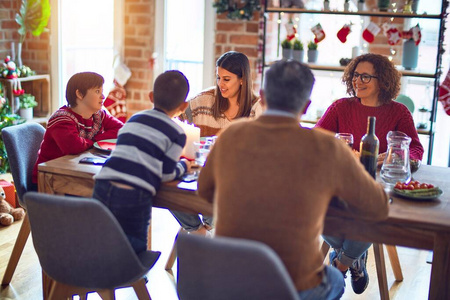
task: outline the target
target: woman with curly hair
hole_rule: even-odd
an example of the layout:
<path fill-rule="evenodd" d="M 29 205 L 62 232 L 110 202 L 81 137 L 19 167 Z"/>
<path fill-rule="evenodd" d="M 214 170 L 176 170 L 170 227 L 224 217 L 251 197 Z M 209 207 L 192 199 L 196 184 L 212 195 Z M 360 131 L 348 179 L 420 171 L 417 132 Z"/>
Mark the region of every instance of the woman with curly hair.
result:
<path fill-rule="evenodd" d="M 347 86 L 347 93 L 353 97 L 339 99 L 332 104 L 318 122 L 316 126 L 335 132 L 341 132 L 352 133 L 354 137 L 354 150 L 359 151 L 360 140 L 367 130 L 367 116 L 376 116 L 376 128 L 375 132 L 380 142 L 378 163 L 382 164 L 387 148 L 386 134 L 390 131 L 401 131 L 411 137 L 410 154 L 411 159 L 422 159 L 424 150 L 419 140 L 412 116 L 406 106 L 394 101 L 400 90 L 400 75 L 393 64 L 386 56 L 369 53 L 357 57 L 351 61 L 345 70 L 342 81 Z"/>
<path fill-rule="evenodd" d="M 412 138 L 410 149 L 410 158 L 421 160 L 424 150 L 419 140 L 412 116 L 408 109 L 405 105 L 394 101 L 400 90 L 400 75 L 391 61 L 385 56 L 370 53 L 359 56 L 352 60 L 345 70 L 342 80 L 347 87 L 347 93 L 353 97 L 339 99 L 332 104 L 315 126 L 339 133 L 352 133 L 354 137 L 354 150 L 358 152 L 361 138 L 367 131 L 367 117 L 376 116 L 376 128 L 375 132 L 380 142 L 378 164 L 381 165 L 386 154 L 387 146 L 386 134 L 390 131 L 402 131 Z M 323 236 L 324 240 L 335 250 L 330 253 L 330 263 L 339 269 L 346 278 L 347 269 L 350 269 L 352 287 L 355 293 L 360 294 L 366 289 L 369 280 L 366 268 L 367 250 L 372 244 L 364 242 L 347 240 L 340 237 Z"/>

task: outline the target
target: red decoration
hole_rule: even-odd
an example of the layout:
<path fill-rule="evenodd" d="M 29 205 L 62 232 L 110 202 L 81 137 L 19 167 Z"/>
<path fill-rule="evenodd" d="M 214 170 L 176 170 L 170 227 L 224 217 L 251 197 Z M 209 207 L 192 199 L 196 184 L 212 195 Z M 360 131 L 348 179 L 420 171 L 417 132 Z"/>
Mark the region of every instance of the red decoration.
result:
<path fill-rule="evenodd" d="M 325 38 L 325 33 L 320 23 L 318 23 L 318 24 L 312 27 L 311 30 L 315 36 L 314 41 L 315 43 L 319 43 L 321 41 Z"/>
<path fill-rule="evenodd" d="M 337 36 L 339 40 L 343 43 L 345 43 L 347 41 L 347 37 L 351 31 L 351 25 L 353 24 L 346 24 L 337 32 Z"/>
<path fill-rule="evenodd" d="M 384 34 L 388 39 L 388 44 L 390 45 L 394 45 L 398 44 L 401 40 L 402 36 L 402 33 L 392 24 L 385 23 L 382 25 Z"/>
<path fill-rule="evenodd" d="M 447 114 L 450 116 L 450 70 L 449 70 L 444 81 L 442 83 L 439 89 L 439 100 L 442 104 Z"/>
<path fill-rule="evenodd" d="M 115 86 L 109 93 L 107 98 L 105 99 L 104 104 L 105 108 L 109 111 L 111 115 L 115 117 L 124 123 L 125 123 L 127 119 L 126 98 L 126 92 L 124 88 L 115 81 L 114 82 Z"/>
<path fill-rule="evenodd" d="M 373 42 L 375 37 L 380 31 L 381 30 L 379 26 L 373 22 L 370 22 L 370 23 L 365 30 L 364 30 L 362 35 L 364 39 L 365 40 L 370 43 L 372 43 Z"/>

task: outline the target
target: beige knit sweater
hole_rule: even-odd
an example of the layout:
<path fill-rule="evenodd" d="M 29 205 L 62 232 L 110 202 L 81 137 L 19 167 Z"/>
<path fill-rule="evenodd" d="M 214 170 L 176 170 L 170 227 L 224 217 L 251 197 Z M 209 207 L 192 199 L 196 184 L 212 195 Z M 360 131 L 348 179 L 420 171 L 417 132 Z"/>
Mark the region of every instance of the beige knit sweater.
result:
<path fill-rule="evenodd" d="M 212 87 L 203 91 L 189 101 L 189 106 L 186 112 L 180 116 L 180 120 L 186 120 L 200 128 L 200 135 L 203 137 L 216 135 L 219 130 L 225 128 L 231 124 L 234 120 L 230 120 L 223 114 L 217 120 L 213 117 L 212 110 L 212 106 L 215 100 L 215 87 Z M 252 119 L 259 116 L 262 112 L 262 107 L 258 97 L 253 101 L 254 103 L 251 110 L 249 118 Z"/>
<path fill-rule="evenodd" d="M 323 267 L 323 257 L 320 251 L 319 238 L 323 230 L 324 219 L 332 196 L 338 196 L 346 201 L 351 212 L 361 218 L 374 221 L 386 218 L 388 211 L 388 199 L 381 185 L 374 181 L 344 143 L 334 138 L 330 133 L 320 129 L 303 129 L 294 118 L 275 116 L 262 116 L 253 121 L 243 120 L 230 125 L 219 137 L 210 154 L 199 178 L 198 187 L 199 194 L 210 202 L 214 202 L 214 213 L 217 235 L 258 240 L 271 246 L 281 258 L 299 291 L 313 288 L 321 282 Z"/>

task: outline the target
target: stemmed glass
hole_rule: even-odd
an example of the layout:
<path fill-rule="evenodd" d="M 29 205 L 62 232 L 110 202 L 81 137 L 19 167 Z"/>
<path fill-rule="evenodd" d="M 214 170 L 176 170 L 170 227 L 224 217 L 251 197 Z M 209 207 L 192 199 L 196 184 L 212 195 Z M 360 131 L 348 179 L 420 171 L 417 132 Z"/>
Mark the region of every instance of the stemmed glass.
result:
<path fill-rule="evenodd" d="M 336 132 L 335 137 L 341 140 L 347 144 L 351 149 L 353 148 L 354 138 L 352 134 L 350 133 L 337 133 Z"/>

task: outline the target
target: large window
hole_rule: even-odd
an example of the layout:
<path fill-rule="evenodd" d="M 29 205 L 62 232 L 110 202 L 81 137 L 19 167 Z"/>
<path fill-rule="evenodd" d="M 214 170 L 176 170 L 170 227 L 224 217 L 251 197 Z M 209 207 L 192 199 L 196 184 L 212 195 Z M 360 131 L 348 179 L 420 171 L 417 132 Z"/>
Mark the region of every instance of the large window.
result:
<path fill-rule="evenodd" d="M 106 93 L 113 81 L 113 73 L 112 68 L 114 56 L 114 4 L 115 0 L 79 0 L 75 1 L 69 0 L 59 0 L 60 10 L 60 54 L 61 52 L 59 84 L 60 86 L 59 104 L 62 105 L 66 103 L 65 98 L 65 91 L 67 82 L 72 75 L 79 72 L 88 71 L 96 72 L 102 75 L 105 79 L 105 84 L 104 88 Z"/>
<path fill-rule="evenodd" d="M 190 91 L 188 98 L 194 96 L 201 91 L 214 83 L 213 52 L 214 41 L 213 26 L 212 0 L 191 0 L 187 1 L 173 0 L 157 0 L 155 49 L 157 61 L 157 66 L 155 70 L 155 76 L 167 70 L 178 70 L 184 73 L 188 79 L 190 84 Z"/>

